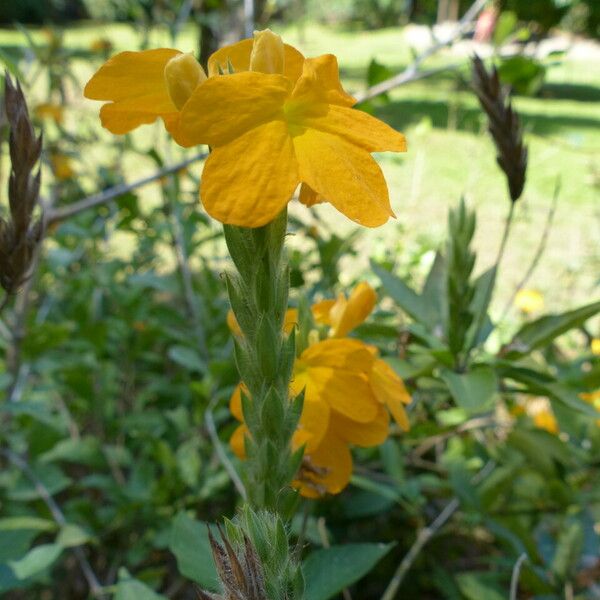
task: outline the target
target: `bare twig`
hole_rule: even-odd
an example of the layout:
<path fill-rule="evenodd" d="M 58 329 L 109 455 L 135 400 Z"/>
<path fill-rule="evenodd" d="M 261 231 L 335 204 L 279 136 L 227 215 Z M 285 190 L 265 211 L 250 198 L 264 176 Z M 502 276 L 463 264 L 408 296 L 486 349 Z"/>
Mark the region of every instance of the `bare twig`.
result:
<path fill-rule="evenodd" d="M 243 483 L 235 468 L 224 449 L 217 433 L 212 410 L 217 402 L 213 399 L 209 404 L 205 412 L 205 421 L 208 432 L 218 457 L 221 463 L 227 472 L 242 499 L 246 501 L 247 494 Z"/>
<path fill-rule="evenodd" d="M 528 561 L 528 557 L 526 553 L 522 553 L 517 560 L 513 568 L 511 579 L 510 590 L 510 600 L 517 600 L 518 584 L 521 570 L 522 566 L 527 559 Z"/>
<path fill-rule="evenodd" d="M 423 548 L 430 540 L 446 523 L 458 509 L 460 505 L 460 500 L 455 496 L 446 506 L 431 524 L 421 530 L 412 546 L 401 562 L 389 583 L 381 599 L 382 600 L 393 600 L 405 577 Z M 471 480 L 471 484 L 477 484 L 483 480 L 495 467 L 494 461 L 489 461 Z"/>
<path fill-rule="evenodd" d="M 36 491 L 49 510 L 54 520 L 62 528 L 68 523 L 62 511 L 44 484 L 38 478 L 27 462 L 9 449 L 1 449 L 0 452 L 3 455 L 27 477 L 35 487 Z M 103 589 L 86 556 L 81 546 L 71 548 L 89 586 L 91 595 L 100 600 L 106 598 Z"/>
<path fill-rule="evenodd" d="M 55 224 L 82 212 L 107 203 L 124 194 L 158 180 L 167 175 L 171 174 L 205 158 L 208 154 L 204 152 L 187 159 L 161 169 L 149 176 L 142 178 L 130 183 L 125 183 L 114 186 L 103 191 L 66 206 L 57 208 L 49 211 L 47 218 L 48 225 Z"/>
<path fill-rule="evenodd" d="M 189 257 L 186 249 L 183 231 L 178 211 L 177 201 L 171 199 L 171 190 L 165 190 L 164 195 L 165 207 L 168 213 L 167 217 L 171 227 L 172 241 L 179 271 L 181 275 L 184 299 L 191 319 L 196 336 L 196 340 L 200 354 L 204 360 L 208 360 L 208 349 L 206 343 L 205 331 L 202 323 L 201 310 L 198 304 L 201 299 L 194 291 L 192 275 L 189 263 Z"/>
<path fill-rule="evenodd" d="M 517 294 L 527 283 L 537 267 L 546 247 L 549 235 L 555 214 L 561 187 L 561 183 L 560 178 L 557 178 L 554 191 L 552 203 L 548 212 L 544 229 L 537 248 L 530 265 L 519 283 L 518 283 L 506 304 L 498 322 L 502 322 L 505 318 L 512 305 Z"/>
<path fill-rule="evenodd" d="M 406 83 L 429 76 L 441 71 L 446 70 L 452 67 L 446 67 L 439 69 L 435 69 L 428 71 L 419 71 L 420 65 L 428 58 L 443 48 L 449 46 L 466 33 L 472 26 L 472 22 L 486 4 L 488 0 L 476 0 L 458 23 L 457 27 L 453 34 L 448 38 L 443 40 L 437 41 L 415 58 L 413 62 L 402 72 L 392 77 L 369 88 L 365 92 L 354 94 L 357 101 L 362 102 L 387 92 Z"/>

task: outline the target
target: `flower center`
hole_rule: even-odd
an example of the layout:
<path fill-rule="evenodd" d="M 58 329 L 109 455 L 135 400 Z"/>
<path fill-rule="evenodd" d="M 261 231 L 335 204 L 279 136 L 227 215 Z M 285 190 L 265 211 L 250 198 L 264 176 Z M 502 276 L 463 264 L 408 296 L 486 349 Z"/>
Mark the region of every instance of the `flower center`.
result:
<path fill-rule="evenodd" d="M 201 65 L 199 64 L 191 53 L 182 53 L 170 59 L 165 66 L 164 73 L 167 90 L 172 101 L 178 110 L 182 108 L 198 85 L 207 79 L 206 75 Z"/>

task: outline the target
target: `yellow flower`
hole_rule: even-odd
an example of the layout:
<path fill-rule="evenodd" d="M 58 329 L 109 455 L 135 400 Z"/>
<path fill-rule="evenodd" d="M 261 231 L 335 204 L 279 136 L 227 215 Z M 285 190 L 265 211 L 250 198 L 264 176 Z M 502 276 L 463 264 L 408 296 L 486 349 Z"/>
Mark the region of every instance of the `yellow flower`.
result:
<path fill-rule="evenodd" d="M 597 356 L 600 356 L 600 338 L 593 338 L 590 345 L 592 353 L 593 354 Z"/>
<path fill-rule="evenodd" d="M 349 482 L 352 470 L 352 461 L 349 444 L 367 447 L 381 444 L 388 436 L 389 416 L 382 403 L 370 385 L 369 378 L 374 359 L 367 347 L 359 341 L 346 339 L 321 341 L 303 352 L 296 362 L 289 393 L 293 396 L 304 390 L 304 405 L 299 425 L 292 438 L 293 450 L 305 446 L 303 466 L 294 485 L 304 497 L 317 497 L 327 492 L 333 494 L 339 493 Z M 233 451 L 241 458 L 245 457 L 244 439 L 248 432 L 241 409 L 241 391 L 244 387 L 238 386 L 232 396 L 230 404 L 231 412 L 242 424 L 235 431 L 230 441 Z"/>
<path fill-rule="evenodd" d="M 88 98 L 113 101 L 101 108 L 102 124 L 114 133 L 125 133 L 140 125 L 162 117 L 168 130 L 180 145 L 207 144 L 213 149 L 205 164 L 201 184 L 201 199 L 209 215 L 224 223 L 248 227 L 258 227 L 270 222 L 290 201 L 298 185 L 302 184 L 300 199 L 308 205 L 326 200 L 351 219 L 362 225 L 373 227 L 383 224 L 392 214 L 385 178 L 370 153 L 378 151 L 406 151 L 405 137 L 371 115 L 350 108 L 356 101 L 341 88 L 336 58 L 331 54 L 305 60 L 298 51 L 282 43 L 278 36 L 266 31 L 255 33 L 255 38 L 218 50 L 208 61 L 208 79 L 195 83 L 185 74 L 181 75 L 184 94 L 173 103 L 173 83 L 164 76 L 168 62 L 180 54 L 177 50 L 165 49 L 121 53 L 106 63 L 86 86 L 85 94 Z"/>
<path fill-rule="evenodd" d="M 522 289 L 516 294 L 514 303 L 517 308 L 525 314 L 531 314 L 542 310 L 544 306 L 544 299 L 541 293 L 532 289 Z"/>
<path fill-rule="evenodd" d="M 409 430 L 409 421 L 404 406 L 412 401 L 401 379 L 387 363 L 379 357 L 376 348 L 356 339 L 342 337 L 365 319 L 374 307 L 376 293 L 365 283 L 360 283 L 347 299 L 342 295 L 336 300 L 321 302 L 313 306 L 313 314 L 318 322 L 332 326 L 330 339 L 314 342 L 296 358 L 290 389 L 291 398 L 304 391 L 304 406 L 299 425 L 292 439 L 294 450 L 305 445 L 304 461 L 294 486 L 306 497 L 317 497 L 326 493 L 337 494 L 348 485 L 352 471 L 351 445 L 366 447 L 380 445 L 388 436 L 390 413 L 402 431 Z M 242 423 L 235 431 L 230 441 L 233 450 L 239 457 L 244 458 L 244 438 L 249 432 Z M 231 408 L 235 418 L 244 423 L 238 388 L 232 399 Z M 242 334 L 231 312 L 227 322 L 236 336 Z M 297 322 L 298 314 L 291 309 L 286 316 L 286 327 Z"/>
<path fill-rule="evenodd" d="M 596 410 L 600 412 L 600 389 L 593 392 L 579 394 L 580 398 L 587 402 L 589 402 Z M 600 419 L 596 419 L 596 423 L 600 427 Z"/>
<path fill-rule="evenodd" d="M 536 412 L 533 416 L 533 420 L 536 427 L 547 431 L 550 433 L 555 434 L 559 432 L 558 424 L 555 417 L 553 413 L 550 409 L 546 409 Z"/>
<path fill-rule="evenodd" d="M 313 305 L 312 312 L 316 322 L 322 324 L 330 326 L 329 337 L 344 337 L 353 329 L 364 321 L 373 310 L 377 298 L 375 292 L 367 282 L 361 282 L 353 290 L 348 299 L 341 293 L 336 300 L 324 300 Z"/>
<path fill-rule="evenodd" d="M 112 57 L 93 76 L 84 89 L 84 96 L 90 99 L 108 101 L 100 110 L 101 124 L 114 134 L 125 134 L 142 125 L 152 123 L 162 117 L 166 128 L 177 143 L 185 147 L 198 143 L 189 140 L 180 128 L 180 110 L 195 88 L 206 80 L 206 74 L 191 54 L 185 54 L 175 49 L 161 48 L 137 52 L 122 52 Z M 208 64 L 209 76 L 218 76 L 221 70 L 227 72 L 230 63 L 236 71 L 248 70 L 254 40 L 250 39 L 219 50 L 212 55 Z M 304 58 L 299 52 L 290 46 L 284 45 L 287 76 L 294 77 L 301 71 Z M 231 58 L 229 65 L 226 58 Z"/>
<path fill-rule="evenodd" d="M 49 158 L 53 173 L 56 179 L 63 181 L 72 178 L 75 174 L 75 172 L 71 165 L 71 161 L 69 157 L 58 152 L 53 152 Z"/>
<path fill-rule="evenodd" d="M 43 103 L 36 106 L 34 110 L 34 114 L 40 119 L 48 118 L 54 121 L 58 125 L 62 124 L 63 120 L 63 107 L 59 105 L 51 103 Z"/>

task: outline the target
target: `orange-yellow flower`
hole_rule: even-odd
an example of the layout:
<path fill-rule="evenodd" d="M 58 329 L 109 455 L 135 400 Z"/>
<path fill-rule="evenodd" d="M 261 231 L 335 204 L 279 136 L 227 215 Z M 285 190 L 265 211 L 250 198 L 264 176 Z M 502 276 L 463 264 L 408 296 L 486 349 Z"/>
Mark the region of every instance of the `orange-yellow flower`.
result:
<path fill-rule="evenodd" d="M 593 338 L 591 341 L 590 346 L 592 353 L 596 356 L 600 356 L 600 338 Z"/>
<path fill-rule="evenodd" d="M 207 144 L 213 149 L 204 167 L 201 183 L 201 199 L 208 213 L 223 223 L 249 227 L 262 226 L 274 219 L 291 199 L 298 185 L 302 184 L 300 199 L 309 205 L 326 200 L 351 219 L 362 225 L 373 227 L 383 224 L 392 214 L 386 182 L 380 169 L 370 154 L 377 151 L 406 151 L 404 136 L 368 114 L 352 109 L 356 101 L 344 91 L 340 83 L 336 58 L 330 54 L 307 60 L 268 31 L 255 33 L 255 38 L 218 50 L 208 62 L 208 79 L 187 77 L 187 69 L 170 80 L 164 75 L 171 61 L 178 60 L 179 51 L 168 49 L 119 54 L 105 64 L 86 86 L 85 94 L 88 98 L 113 101 L 101 108 L 103 125 L 115 133 L 124 133 L 162 116 L 168 130 L 180 145 Z M 180 98 L 173 93 L 175 85 L 184 88 Z"/>
<path fill-rule="evenodd" d="M 72 167 L 70 158 L 62 153 L 56 152 L 52 152 L 50 155 L 50 162 L 54 175 L 58 180 L 63 181 L 70 179 L 76 174 Z"/>
<path fill-rule="evenodd" d="M 372 311 L 377 299 L 375 292 L 367 282 L 361 282 L 354 289 L 348 299 L 341 293 L 336 300 L 330 299 L 324 300 L 313 305 L 312 312 L 316 322 L 322 324 L 330 326 L 329 337 L 344 337 L 353 329 L 364 321 Z"/>
<path fill-rule="evenodd" d="M 600 412 L 600 389 L 593 392 L 583 393 L 580 394 L 580 398 L 589 403 L 598 411 Z M 600 419 L 596 419 L 596 423 L 600 427 Z"/>
<path fill-rule="evenodd" d="M 62 124 L 63 120 L 63 107 L 59 105 L 51 103 L 41 103 L 34 108 L 34 113 L 38 118 L 43 119 L 48 118 L 54 121 L 58 125 Z"/>
<path fill-rule="evenodd" d="M 514 302 L 515 305 L 519 310 L 528 315 L 542 310 L 544 306 L 544 300 L 543 296 L 539 291 L 531 289 L 522 289 L 516 294 Z"/>
<path fill-rule="evenodd" d="M 318 497 L 327 492 L 333 494 L 339 493 L 348 485 L 352 471 L 351 445 L 370 447 L 383 443 L 389 432 L 390 413 L 402 431 L 409 430 L 409 423 L 404 407 L 411 399 L 401 379 L 389 365 L 379 357 L 376 349 L 359 340 L 341 336 L 365 319 L 374 306 L 376 294 L 365 282 L 353 290 L 348 300 L 342 295 L 327 308 L 326 300 L 312 307 L 317 321 L 338 327 L 336 336 L 313 343 L 297 357 L 290 386 L 291 398 L 304 391 L 304 405 L 299 425 L 291 440 L 294 450 L 305 445 L 304 460 L 299 475 L 294 485 L 305 497 Z M 244 457 L 244 439 L 248 432 L 243 420 L 238 388 L 232 398 L 231 409 L 235 417 L 242 422 L 231 437 L 231 445 L 237 456 Z M 232 315 L 228 319 L 231 330 L 240 335 L 239 328 Z M 289 310 L 285 322 L 296 324 L 298 315 Z M 333 309 L 337 302 L 343 309 Z"/>

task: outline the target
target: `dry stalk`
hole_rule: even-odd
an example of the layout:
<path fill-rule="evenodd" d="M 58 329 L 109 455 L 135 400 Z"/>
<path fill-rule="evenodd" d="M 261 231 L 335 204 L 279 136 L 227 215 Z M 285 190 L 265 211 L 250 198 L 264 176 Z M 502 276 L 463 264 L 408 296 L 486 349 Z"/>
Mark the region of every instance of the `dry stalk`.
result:
<path fill-rule="evenodd" d="M 9 214 L 7 219 L 0 217 L 0 285 L 8 295 L 13 295 L 26 280 L 32 264 L 37 246 L 43 234 L 42 220 L 34 221 L 33 216 L 34 210 L 39 201 L 40 179 L 40 170 L 33 172 L 40 158 L 42 146 L 42 137 L 35 134 L 29 115 L 25 98 L 19 83 L 14 84 L 7 72 L 5 78 L 5 87 L 4 108 L 10 130 L 9 141 L 9 150 L 11 165 L 8 186 Z"/>
<path fill-rule="evenodd" d="M 498 73 L 495 67 L 488 73 L 483 62 L 476 54 L 472 59 L 473 73 L 472 85 L 482 107 L 489 119 L 489 130 L 497 149 L 497 162 L 507 178 L 511 200 L 514 204 L 521 196 L 525 184 L 527 164 L 527 149 L 523 142 L 521 125 L 517 113 L 513 110 L 507 90 L 501 86 Z"/>

